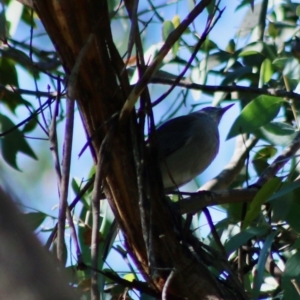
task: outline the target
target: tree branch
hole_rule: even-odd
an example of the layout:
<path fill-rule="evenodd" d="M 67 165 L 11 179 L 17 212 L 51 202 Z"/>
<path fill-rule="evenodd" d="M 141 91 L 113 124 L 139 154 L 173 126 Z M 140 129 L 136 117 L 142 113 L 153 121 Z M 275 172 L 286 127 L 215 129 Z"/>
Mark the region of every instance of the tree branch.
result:
<path fill-rule="evenodd" d="M 300 94 L 292 92 L 289 92 L 272 88 L 258 88 L 242 86 L 237 85 L 227 86 L 220 86 L 204 85 L 193 83 L 186 79 L 179 81 L 177 86 L 182 87 L 189 89 L 200 90 L 204 92 L 214 93 L 217 92 L 240 92 L 248 94 L 267 95 L 285 98 L 288 98 L 300 101 Z M 155 83 L 169 85 L 173 85 L 175 80 L 173 79 L 174 75 L 164 72 L 164 76 L 169 76 L 172 78 L 168 78 L 155 76 L 151 78 L 150 82 Z"/>
<path fill-rule="evenodd" d="M 260 187 L 264 185 L 267 181 L 274 177 L 278 172 L 296 153 L 300 148 L 300 132 L 298 132 L 291 144 L 288 146 L 286 148 L 282 153 L 282 154 L 277 157 L 274 161 L 263 173 L 255 184 Z"/>
<path fill-rule="evenodd" d="M 218 190 L 210 191 L 200 191 L 196 193 L 180 193 L 183 195 L 189 195 L 189 197 L 185 198 L 184 201 L 181 201 L 174 204 L 180 212 L 182 214 L 199 212 L 201 210 L 205 207 L 209 206 L 233 203 L 251 202 L 256 194 L 258 189 L 252 188 L 253 189 L 231 190 L 224 190 L 216 191 Z"/>
<path fill-rule="evenodd" d="M 245 160 L 249 152 L 257 143 L 258 139 L 254 137 L 252 137 L 245 141 L 244 139 L 245 135 L 239 135 L 236 139 L 236 145 L 234 153 L 230 161 L 220 174 L 206 183 L 202 186 L 201 186 L 200 190 L 212 191 L 213 190 L 219 190 L 227 188 L 240 172 L 244 166 Z"/>

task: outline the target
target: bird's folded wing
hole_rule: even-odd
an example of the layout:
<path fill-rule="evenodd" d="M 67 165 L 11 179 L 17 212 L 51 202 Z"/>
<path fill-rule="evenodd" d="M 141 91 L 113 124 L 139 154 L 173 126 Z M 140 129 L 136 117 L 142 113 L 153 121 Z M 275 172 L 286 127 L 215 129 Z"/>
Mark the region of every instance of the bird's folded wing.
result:
<path fill-rule="evenodd" d="M 182 116 L 165 123 L 157 129 L 157 140 L 158 144 L 159 158 L 161 159 L 170 155 L 185 145 L 190 141 L 191 137 L 189 128 L 192 127 L 194 120 L 193 118 L 186 118 L 186 116 Z"/>

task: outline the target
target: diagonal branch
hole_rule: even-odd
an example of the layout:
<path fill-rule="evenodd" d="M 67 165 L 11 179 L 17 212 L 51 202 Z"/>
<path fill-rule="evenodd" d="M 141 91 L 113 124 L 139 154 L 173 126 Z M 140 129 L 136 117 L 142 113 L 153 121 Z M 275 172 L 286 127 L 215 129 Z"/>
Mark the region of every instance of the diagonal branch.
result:
<path fill-rule="evenodd" d="M 250 150 L 255 146 L 258 141 L 258 139 L 254 137 L 248 139 L 248 140 L 244 141 L 244 135 L 239 135 L 236 140 L 236 145 L 234 153 L 229 163 L 225 167 L 221 173 L 211 180 L 206 183 L 202 186 L 201 186 L 200 190 L 212 191 L 213 190 L 219 190 L 227 188 L 240 172 L 244 166 L 245 161 Z"/>
<path fill-rule="evenodd" d="M 258 189 L 254 188 L 251 189 L 229 190 L 202 191 L 195 193 L 182 193 L 189 196 L 182 201 L 173 204 L 178 209 L 181 214 L 185 214 L 196 213 L 203 209 L 204 207 L 232 203 L 236 203 L 251 202 L 256 194 Z"/>
<path fill-rule="evenodd" d="M 242 86 L 237 85 L 227 86 L 220 86 L 204 85 L 193 83 L 186 79 L 184 79 L 178 82 L 177 86 L 182 87 L 189 89 L 200 90 L 204 92 L 212 93 L 219 92 L 240 92 L 248 94 L 267 95 L 285 98 L 288 98 L 300 101 L 300 94 L 292 92 L 288 92 L 283 90 L 279 90 L 272 88 L 258 88 Z M 150 80 L 151 83 L 163 84 L 168 85 L 173 85 L 175 81 L 172 74 L 167 73 L 163 72 L 164 77 L 156 76 L 152 77 Z"/>
<path fill-rule="evenodd" d="M 285 164 L 293 157 L 300 148 L 300 132 L 298 132 L 296 136 L 290 145 L 286 147 L 286 148 L 282 153 L 282 154 L 278 156 L 270 166 L 265 170 L 256 183 L 256 185 L 260 187 L 264 185 L 265 183 L 276 175 L 280 169 L 282 169 Z"/>

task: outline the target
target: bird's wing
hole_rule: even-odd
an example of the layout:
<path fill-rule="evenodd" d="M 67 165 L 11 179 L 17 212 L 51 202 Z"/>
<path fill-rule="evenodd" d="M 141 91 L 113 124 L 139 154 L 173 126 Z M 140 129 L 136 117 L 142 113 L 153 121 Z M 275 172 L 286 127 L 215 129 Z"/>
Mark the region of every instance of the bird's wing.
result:
<path fill-rule="evenodd" d="M 187 118 L 187 116 L 182 116 L 171 120 L 167 122 L 160 126 L 157 130 L 157 138 L 159 154 L 159 158 L 165 157 L 171 154 L 188 143 L 190 139 L 190 132 L 189 128 L 193 125 L 194 119 L 192 118 Z"/>

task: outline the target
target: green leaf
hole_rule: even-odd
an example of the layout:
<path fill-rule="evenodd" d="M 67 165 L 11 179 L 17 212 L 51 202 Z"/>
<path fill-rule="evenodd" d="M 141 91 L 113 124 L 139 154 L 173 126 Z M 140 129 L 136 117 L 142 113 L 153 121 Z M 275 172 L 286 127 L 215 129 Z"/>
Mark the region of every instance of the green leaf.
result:
<path fill-rule="evenodd" d="M 260 176 L 269 165 L 267 161 L 269 159 L 273 157 L 277 153 L 277 149 L 271 145 L 269 145 L 261 149 L 257 152 L 253 158 L 252 162 L 256 172 Z"/>
<path fill-rule="evenodd" d="M 253 288 L 252 299 L 257 299 L 259 298 L 260 288 L 263 281 L 263 277 L 267 258 L 270 251 L 271 246 L 276 235 L 277 235 L 277 231 L 273 231 L 266 239 L 264 243 L 263 247 L 260 252 L 258 261 L 257 265 L 253 284 Z"/>
<path fill-rule="evenodd" d="M 298 277 L 300 274 L 300 252 L 298 252 L 291 256 L 286 263 L 285 267 L 284 276 L 289 276 L 287 277 L 293 278 Z"/>
<path fill-rule="evenodd" d="M 252 67 L 251 75 L 253 76 L 249 77 L 250 82 L 257 82 L 255 81 L 259 78 L 258 77 L 257 73 L 253 73 L 253 71 L 259 69 L 263 61 L 266 58 L 260 53 L 253 53 L 242 57 L 242 64 L 245 66 Z"/>
<path fill-rule="evenodd" d="M 296 14 L 299 18 L 300 14 L 300 5 L 298 5 L 296 9 Z"/>
<path fill-rule="evenodd" d="M 80 245 L 81 252 L 83 261 L 86 263 L 90 263 L 91 261 L 90 241 L 91 239 L 91 229 L 92 223 L 91 212 L 87 207 L 83 206 L 81 211 L 79 215 L 79 220 L 84 220 L 84 224 L 79 224 L 78 229 L 78 238 Z M 89 274 L 88 270 L 84 270 L 84 272 L 87 276 Z"/>
<path fill-rule="evenodd" d="M 236 11 L 245 6 L 251 5 L 249 6 L 251 6 L 251 10 L 252 9 L 254 1 L 255 0 L 243 0 L 241 1 L 240 1 L 238 6 L 236 7 Z"/>
<path fill-rule="evenodd" d="M 212 15 L 213 11 L 214 13 L 215 7 L 215 0 L 213 0 L 213 2 L 212 0 L 206 8 L 208 12 L 209 15 Z"/>
<path fill-rule="evenodd" d="M 174 57 L 176 57 L 178 53 L 180 44 L 179 45 L 179 40 L 177 40 L 174 44 L 172 48 L 172 53 Z"/>
<path fill-rule="evenodd" d="M 123 278 L 124 279 L 130 282 L 133 282 L 136 278 L 135 274 L 131 273 L 128 273 L 124 275 Z"/>
<path fill-rule="evenodd" d="M 296 289 L 294 283 L 293 285 L 293 281 L 295 281 L 295 283 L 298 287 L 300 284 L 300 276 L 294 277 L 285 276 L 284 274 L 283 274 L 281 282 L 281 286 L 283 290 L 283 295 L 285 296 L 277 299 L 299 299 L 299 294 Z"/>
<path fill-rule="evenodd" d="M 263 126 L 255 131 L 255 135 L 260 138 L 264 139 L 270 143 L 274 145 L 281 146 L 286 146 L 290 144 L 293 140 L 295 137 L 297 133 L 295 129 L 290 125 L 285 123 L 279 122 L 272 122 Z"/>
<path fill-rule="evenodd" d="M 171 32 L 175 29 L 174 24 L 170 21 L 165 21 L 163 24 L 162 35 L 163 33 L 163 40 L 165 41 L 169 36 Z"/>
<path fill-rule="evenodd" d="M 10 85 L 16 87 L 20 86 L 19 85 L 18 82 L 18 78 L 15 66 L 15 63 L 10 59 L 3 57 L 0 60 L 0 80 L 1 84 L 6 85 Z"/>
<path fill-rule="evenodd" d="M 81 183 L 79 184 L 80 181 L 76 181 L 78 180 L 74 178 L 72 178 L 71 183 L 72 188 L 75 194 L 77 195 L 80 191 L 80 187 Z"/>
<path fill-rule="evenodd" d="M 293 202 L 290 209 L 288 214 L 286 218 L 286 220 L 291 227 L 296 231 L 299 233 L 300 233 L 300 224 L 299 220 L 300 212 L 300 205 L 294 202 Z"/>
<path fill-rule="evenodd" d="M 272 63 L 275 67 L 282 71 L 284 68 L 289 58 L 287 57 L 284 57 L 280 58 L 276 58 Z"/>
<path fill-rule="evenodd" d="M 236 45 L 234 40 L 232 39 L 230 39 L 226 47 L 226 51 L 230 53 L 234 53 L 236 49 Z"/>
<path fill-rule="evenodd" d="M 108 201 L 103 201 L 101 204 L 100 210 L 100 214 L 102 218 L 100 225 L 100 232 L 102 237 L 102 241 L 100 244 L 99 250 L 102 255 L 102 261 L 103 265 L 111 249 L 118 231 L 118 227 L 111 209 L 108 203 Z"/>
<path fill-rule="evenodd" d="M 300 67 L 299 61 L 295 58 L 291 58 L 287 60 L 283 70 L 283 75 L 285 75 L 289 80 L 291 79 L 295 79 L 299 81 Z"/>
<path fill-rule="evenodd" d="M 211 40 L 207 38 L 206 38 L 200 51 L 203 49 L 205 53 L 207 53 L 211 51 L 212 50 L 218 49 L 216 50 L 220 51 L 216 43 Z"/>
<path fill-rule="evenodd" d="M 275 177 L 268 181 L 258 192 L 251 203 L 250 202 L 249 208 L 246 214 L 242 228 L 245 229 L 250 225 L 253 220 L 259 216 L 261 209 L 261 205 L 265 203 L 278 189 L 281 184 L 281 180 L 280 179 Z"/>
<path fill-rule="evenodd" d="M 293 192 L 288 192 L 290 193 L 285 193 L 284 195 L 277 197 L 270 202 L 272 210 L 272 222 L 276 223 L 281 221 L 285 221 L 293 205 L 294 196 Z M 288 185 L 289 184 L 285 182 L 284 184 Z"/>
<path fill-rule="evenodd" d="M 229 241 L 228 240 L 224 246 L 224 247 L 228 256 L 233 252 L 243 245 L 249 240 L 254 237 L 258 236 L 262 236 L 266 234 L 270 229 L 270 227 L 268 226 L 261 226 L 259 227 L 251 227 L 246 229 L 232 237 Z"/>
<path fill-rule="evenodd" d="M 255 42 L 253 43 L 248 45 L 244 48 L 243 48 L 239 54 L 240 57 L 244 57 L 257 54 L 261 56 L 263 58 L 267 58 L 271 61 L 272 61 L 277 57 L 276 53 L 276 49 L 272 44 L 272 46 L 266 43 L 262 42 Z"/>
<path fill-rule="evenodd" d="M 267 59 L 265 59 L 262 64 L 261 66 L 260 73 L 260 87 L 261 87 L 270 80 L 274 72 L 272 65 L 271 60 Z"/>
<path fill-rule="evenodd" d="M 12 59 L 15 62 L 21 66 L 26 70 L 28 74 L 32 74 L 36 79 L 39 79 L 39 72 L 36 67 L 32 65 L 32 61 L 30 57 L 23 51 L 20 50 L 16 48 L 4 48 L 1 52 L 1 53 L 3 57 Z"/>
<path fill-rule="evenodd" d="M 227 73 L 224 79 L 221 83 L 222 86 L 226 86 L 230 84 L 235 81 L 235 80 L 240 79 L 245 75 L 247 74 L 251 74 L 252 72 L 252 67 L 248 66 L 243 66 L 238 68 L 237 68 L 232 71 L 228 72 Z"/>
<path fill-rule="evenodd" d="M 37 28 L 37 26 L 35 20 L 36 19 L 37 19 L 36 13 L 34 11 L 34 15 L 33 19 L 31 16 L 32 12 L 32 9 L 26 6 L 23 6 L 23 10 L 21 18 L 24 23 L 28 25 L 34 27 L 32 28 Z"/>
<path fill-rule="evenodd" d="M 154 300 L 157 299 L 153 297 L 148 294 L 144 293 L 141 292 L 140 296 L 140 300 Z"/>
<path fill-rule="evenodd" d="M 298 238 L 293 245 L 292 244 L 291 250 L 299 250 L 300 248 L 300 238 Z"/>
<path fill-rule="evenodd" d="M 264 43 L 260 42 L 256 42 L 258 43 L 254 43 L 247 46 L 240 52 L 239 56 L 241 57 L 255 54 L 259 54 L 263 53 L 264 49 Z"/>
<path fill-rule="evenodd" d="M 5 10 L 3 8 L 0 14 L 0 42 L 1 40 L 0 45 L 2 46 L 3 41 L 6 41 L 7 39 L 7 33 L 8 25 L 7 27 L 8 22 L 7 22 L 5 14 Z"/>
<path fill-rule="evenodd" d="M 14 113 L 16 108 L 20 105 L 25 103 L 25 101 L 21 96 L 21 95 L 15 92 L 7 90 L 8 89 L 2 89 L 0 97 L 2 103 L 4 103 L 10 111 Z"/>
<path fill-rule="evenodd" d="M 229 53 L 225 51 L 220 50 L 216 53 L 210 54 L 207 58 L 201 61 L 200 66 L 200 71 L 203 71 L 204 68 L 207 71 L 211 70 L 217 66 L 221 65 L 222 64 L 232 57 L 233 56 Z"/>
<path fill-rule="evenodd" d="M 278 36 L 279 30 L 275 24 L 274 22 L 269 22 L 268 26 L 267 30 L 268 28 L 268 32 L 269 34 L 272 38 L 276 38 Z"/>
<path fill-rule="evenodd" d="M 1 153 L 5 161 L 12 167 L 19 170 L 16 160 L 17 152 L 21 152 L 25 154 L 34 159 L 38 159 L 35 154 L 27 142 L 22 133 L 18 128 L 17 128 L 12 131 L 6 134 L 0 139 Z M 15 124 L 7 117 L 1 114 L 0 115 L 0 132 L 3 133 L 15 127 Z"/>
<path fill-rule="evenodd" d="M 33 231 L 37 229 L 43 222 L 47 216 L 47 215 L 41 212 L 29 212 L 31 213 L 26 213 L 22 215 L 22 216 L 25 221 Z"/>
<path fill-rule="evenodd" d="M 300 187 L 300 181 L 295 181 L 290 183 L 284 182 L 282 188 L 281 186 L 280 190 L 275 193 L 269 198 L 268 202 L 272 201 L 289 193 Z"/>
<path fill-rule="evenodd" d="M 174 26 L 174 28 L 177 28 L 180 24 L 180 16 L 176 14 L 176 15 L 173 16 L 172 22 Z"/>
<path fill-rule="evenodd" d="M 23 129 L 22 130 L 23 133 L 30 132 L 34 130 L 36 128 L 37 124 L 37 118 L 33 116 L 25 125 Z"/>
<path fill-rule="evenodd" d="M 258 159 L 267 160 L 275 156 L 277 152 L 277 149 L 271 145 L 269 145 L 261 149 L 257 152 L 256 153 L 253 159 L 256 160 Z"/>
<path fill-rule="evenodd" d="M 298 287 L 300 284 L 300 252 L 298 251 L 292 255 L 287 261 L 285 265 L 285 269 L 283 274 L 282 277 L 281 285 L 284 291 L 284 299 L 299 299 L 299 295 L 293 283 L 294 280 L 296 282 L 295 283 Z M 299 210 L 300 206 L 298 205 L 294 205 L 294 206 L 291 210 L 295 218 L 294 220 L 296 225 L 298 226 L 298 233 L 299 231 L 299 225 L 297 225 L 297 223 L 299 224 L 299 215 L 300 211 Z M 295 249 L 299 249 L 299 239 L 297 239 L 293 246 L 291 250 Z M 298 217 L 298 223 L 297 221 L 297 215 Z"/>
<path fill-rule="evenodd" d="M 249 133 L 262 126 L 265 125 L 275 118 L 280 110 L 281 104 L 284 100 L 278 97 L 268 96 L 263 95 L 258 97 L 253 100 L 247 105 L 245 107 L 242 111 L 240 115 L 233 124 L 227 137 L 227 140 L 238 135 L 242 133 Z"/>
<path fill-rule="evenodd" d="M 180 44 L 178 39 L 174 44 L 172 48 L 172 52 L 174 56 L 175 57 L 176 57 L 179 50 Z M 175 29 L 176 28 L 180 25 L 180 16 L 178 15 L 174 15 L 173 20 L 172 18 L 172 22 Z"/>

